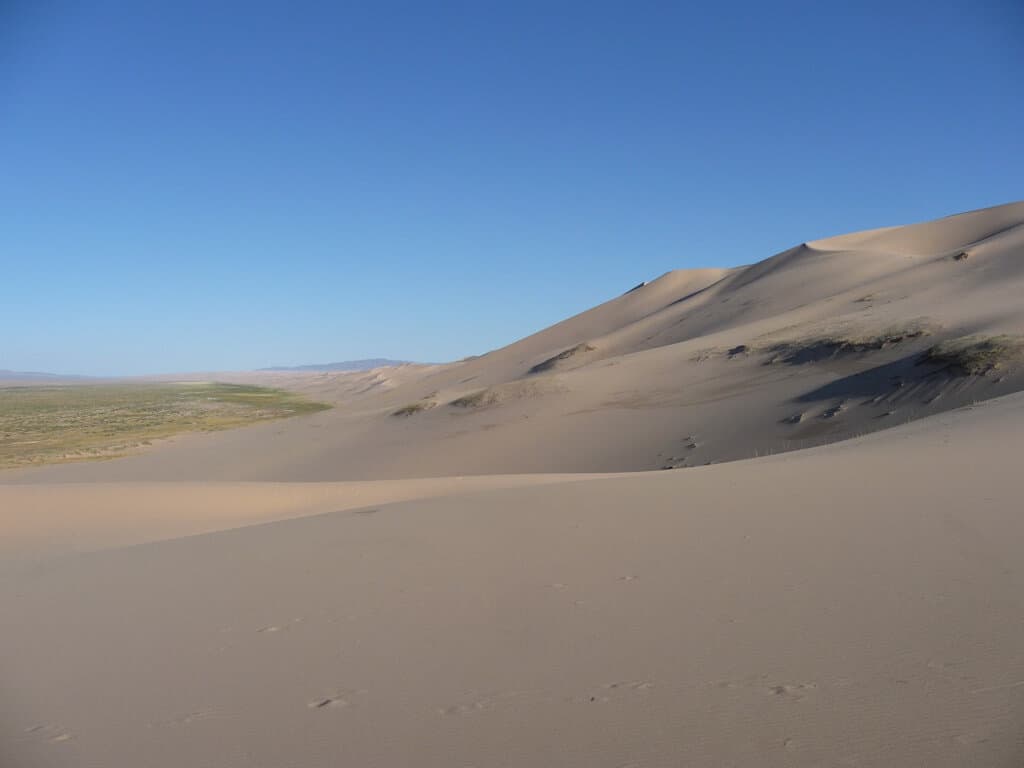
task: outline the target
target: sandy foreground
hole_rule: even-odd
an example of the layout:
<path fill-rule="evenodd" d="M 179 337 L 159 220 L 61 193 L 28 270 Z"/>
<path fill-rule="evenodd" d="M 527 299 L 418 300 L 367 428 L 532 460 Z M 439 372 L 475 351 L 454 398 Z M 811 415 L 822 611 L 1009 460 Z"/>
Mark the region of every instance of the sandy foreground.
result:
<path fill-rule="evenodd" d="M 1024 761 L 1024 539 L 1019 458 L 1024 448 L 1024 396 L 1013 395 L 844 443 L 755 460 L 678 471 L 583 479 L 522 477 L 377 484 L 0 486 L 5 536 L 0 612 L 4 617 L 0 735 L 4 766 L 783 766 L 1012 766 Z"/>

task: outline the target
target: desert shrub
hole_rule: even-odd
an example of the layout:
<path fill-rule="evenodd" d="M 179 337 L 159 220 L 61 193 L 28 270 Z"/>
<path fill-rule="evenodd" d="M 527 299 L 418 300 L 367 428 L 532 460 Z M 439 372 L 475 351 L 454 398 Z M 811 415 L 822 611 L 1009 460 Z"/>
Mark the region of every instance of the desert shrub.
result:
<path fill-rule="evenodd" d="M 461 408 L 473 408 L 496 403 L 499 397 L 491 390 L 485 389 L 462 396 L 451 401 L 450 405 Z"/>
<path fill-rule="evenodd" d="M 1024 339 L 1007 335 L 988 337 L 970 336 L 942 341 L 925 351 L 920 362 L 924 364 L 937 365 L 957 375 L 982 375 L 1021 359 L 1024 354 Z"/>
<path fill-rule="evenodd" d="M 796 341 L 779 342 L 768 347 L 765 351 L 772 355 L 769 364 L 782 363 L 797 365 L 850 355 L 862 354 L 881 350 L 928 335 L 929 331 L 924 326 L 911 326 L 904 328 L 891 330 L 876 334 L 858 335 L 824 335 Z"/>
<path fill-rule="evenodd" d="M 397 417 L 407 417 L 426 410 L 434 406 L 433 402 L 426 400 L 422 400 L 407 404 L 394 411 L 391 415 Z"/>

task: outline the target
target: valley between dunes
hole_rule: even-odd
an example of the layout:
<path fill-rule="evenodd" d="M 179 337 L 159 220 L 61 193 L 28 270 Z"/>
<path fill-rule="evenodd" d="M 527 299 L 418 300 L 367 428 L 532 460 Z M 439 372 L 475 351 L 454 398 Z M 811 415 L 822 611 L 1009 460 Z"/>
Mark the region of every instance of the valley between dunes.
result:
<path fill-rule="evenodd" d="M 672 272 L 509 346 L 458 363 L 345 373 L 218 373 L 220 380 L 275 384 L 333 404 L 332 410 L 225 432 L 178 437 L 128 458 L 0 471 L 1 765 L 16 768 L 318 766 L 1015 766 L 1024 762 L 1024 493 L 1019 476 L 1024 444 L 1024 202 L 932 221 L 808 242 L 747 267 Z"/>

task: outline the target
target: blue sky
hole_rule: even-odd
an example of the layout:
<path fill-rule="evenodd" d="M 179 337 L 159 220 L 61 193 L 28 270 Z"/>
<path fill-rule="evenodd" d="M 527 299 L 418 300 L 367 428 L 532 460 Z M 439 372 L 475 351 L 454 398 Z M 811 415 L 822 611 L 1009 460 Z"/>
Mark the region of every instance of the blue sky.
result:
<path fill-rule="evenodd" d="M 674 3 L 587 0 L 492 2 L 264 2 L 0 0 L 0 368 L 106 374 L 243 368 L 381 356 L 437 361 L 485 352 L 595 304 L 670 269 L 750 263 L 805 239 L 928 218 L 1024 198 L 1024 10 L 1018 0 Z"/>

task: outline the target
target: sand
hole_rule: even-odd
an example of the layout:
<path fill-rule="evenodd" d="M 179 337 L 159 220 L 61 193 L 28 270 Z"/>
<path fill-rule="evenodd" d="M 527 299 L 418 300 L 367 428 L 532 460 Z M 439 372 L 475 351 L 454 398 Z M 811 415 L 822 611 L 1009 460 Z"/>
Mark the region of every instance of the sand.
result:
<path fill-rule="evenodd" d="M 1016 362 L 979 376 L 958 376 L 913 364 L 928 344 L 966 334 L 1023 333 L 1024 206 L 1017 204 L 928 223 L 812 242 L 745 269 L 671 274 L 522 342 L 462 364 L 291 380 L 294 386 L 336 392 L 334 411 L 232 432 L 183 438 L 129 459 L 0 473 L 0 609 L 5 628 L 0 650 L 0 766 L 29 767 L 330 766 L 1014 766 L 1024 761 L 1024 533 L 1018 465 L 1024 448 L 1024 396 Z M 767 363 L 772 343 L 838 337 L 863 340 L 895 326 L 925 328 L 926 334 L 805 364 Z M 458 409 L 449 400 L 481 390 L 497 393 L 486 407 Z M 406 418 L 390 413 L 419 398 L 436 405 Z M 583 343 L 539 374 L 528 369 Z"/>

